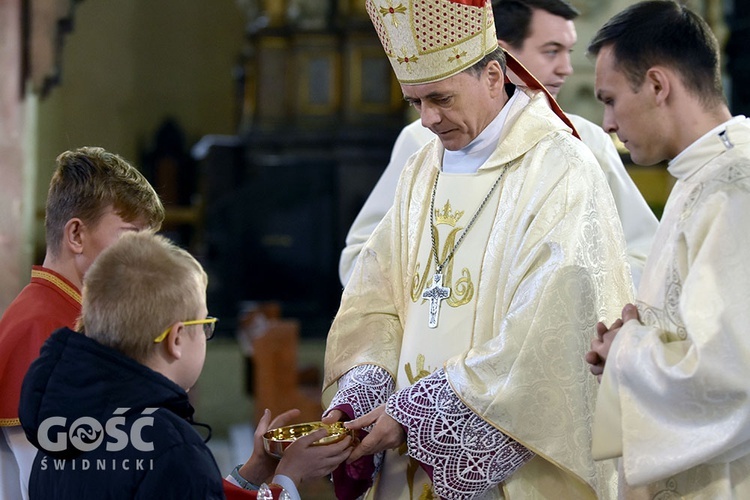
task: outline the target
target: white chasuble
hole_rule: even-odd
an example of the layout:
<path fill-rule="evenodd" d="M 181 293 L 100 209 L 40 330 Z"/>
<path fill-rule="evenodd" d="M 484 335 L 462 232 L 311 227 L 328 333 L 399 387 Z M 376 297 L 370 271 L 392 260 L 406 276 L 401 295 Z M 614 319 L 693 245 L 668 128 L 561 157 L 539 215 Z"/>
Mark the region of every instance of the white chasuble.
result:
<path fill-rule="evenodd" d="M 398 392 L 443 367 L 448 383 L 461 402 L 496 429 L 522 444 L 537 456 L 487 493 L 484 498 L 610 498 L 614 475 L 613 463 L 595 464 L 591 455 L 591 424 L 597 385 L 584 360 L 598 321 L 613 322 L 619 315 L 622 305 L 632 300 L 632 287 L 621 228 L 605 177 L 592 155 L 549 109 L 542 95 L 529 92 L 530 99 L 517 99 L 511 108 L 501 141 L 476 174 L 440 174 L 434 203 L 435 243 L 441 264 L 506 165 L 503 179 L 441 273 L 443 286 L 451 293 L 440 302 L 436 328 L 429 327 L 430 301 L 421 297 L 435 275 L 430 222 L 431 195 L 444 150 L 436 140 L 414 155 L 402 173 L 394 205 L 364 247 L 342 298 L 342 303 L 328 337 L 325 366 L 324 399 L 327 404 L 337 388 L 337 380 L 356 365 L 377 365 L 392 375 Z M 404 453 L 388 451 L 383 468 L 369 496 L 388 500 L 432 498 L 428 477 Z"/>
<path fill-rule="evenodd" d="M 594 452 L 597 457 L 622 456 L 621 467 L 625 477 L 620 482 L 623 498 L 750 499 L 750 306 L 750 120 L 739 116 L 698 140 L 670 163 L 669 172 L 678 179 L 671 193 L 637 295 L 641 322 L 631 320 L 622 327 L 611 347 L 604 374 L 595 417 Z"/>

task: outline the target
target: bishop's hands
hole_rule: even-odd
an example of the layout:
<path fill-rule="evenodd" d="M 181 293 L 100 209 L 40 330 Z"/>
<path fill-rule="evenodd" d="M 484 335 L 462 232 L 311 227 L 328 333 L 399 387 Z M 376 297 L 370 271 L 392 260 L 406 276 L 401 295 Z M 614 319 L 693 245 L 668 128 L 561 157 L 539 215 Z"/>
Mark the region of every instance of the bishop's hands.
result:
<path fill-rule="evenodd" d="M 287 476 L 297 485 L 308 480 L 326 476 L 332 472 L 347 459 L 352 451 L 353 439 L 348 435 L 342 440 L 334 443 L 323 445 L 314 445 L 316 441 L 327 436 L 327 429 L 319 429 L 314 432 L 299 438 L 287 447 L 281 460 L 276 469 L 276 474 L 282 474 Z"/>
<path fill-rule="evenodd" d="M 369 432 L 356 446 L 347 460 L 349 464 L 366 455 L 373 455 L 386 450 L 400 447 L 406 440 L 406 436 L 402 426 L 385 412 L 385 403 L 366 414 L 356 419 L 345 422 L 345 427 L 352 430 L 359 431 L 373 424 Z M 333 410 L 324 418 L 322 422 L 331 423 L 346 418 L 342 411 Z"/>
<path fill-rule="evenodd" d="M 615 321 L 608 329 L 604 323 L 599 322 L 596 327 L 596 336 L 591 342 L 591 349 L 585 356 L 586 363 L 589 363 L 591 373 L 596 376 L 598 381 L 601 382 L 601 378 L 603 373 L 611 345 L 623 324 L 632 319 L 640 320 L 638 310 L 634 304 L 626 304 L 622 311 L 622 318 Z"/>

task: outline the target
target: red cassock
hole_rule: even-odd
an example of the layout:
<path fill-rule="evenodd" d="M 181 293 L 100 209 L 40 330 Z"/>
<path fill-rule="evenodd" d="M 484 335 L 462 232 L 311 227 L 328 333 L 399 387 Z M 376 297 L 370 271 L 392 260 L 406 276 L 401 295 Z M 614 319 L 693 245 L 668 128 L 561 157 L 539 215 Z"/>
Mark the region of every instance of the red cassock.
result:
<path fill-rule="evenodd" d="M 63 327 L 74 328 L 81 311 L 81 294 L 77 287 L 60 275 L 49 269 L 34 265 L 30 282 L 8 307 L 0 320 L 0 399 L 0 426 L 19 426 L 18 411 L 22 381 L 30 365 L 38 356 L 43 344 L 56 329 Z"/>

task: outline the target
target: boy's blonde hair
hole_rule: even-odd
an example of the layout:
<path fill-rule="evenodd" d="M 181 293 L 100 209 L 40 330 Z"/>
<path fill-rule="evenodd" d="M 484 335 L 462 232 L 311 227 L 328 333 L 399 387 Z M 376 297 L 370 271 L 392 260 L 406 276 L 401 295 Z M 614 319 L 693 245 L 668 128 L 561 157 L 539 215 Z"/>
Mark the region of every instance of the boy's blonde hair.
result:
<path fill-rule="evenodd" d="M 194 317 L 197 311 L 205 302 L 207 275 L 195 258 L 163 237 L 146 231 L 135 233 L 127 233 L 98 256 L 84 277 L 82 313 L 78 328 L 89 337 L 141 362 L 145 361 L 158 344 L 153 343 L 159 334 L 176 322 L 200 319 Z"/>
<path fill-rule="evenodd" d="M 59 256 L 65 225 L 71 218 L 80 218 L 86 225 L 95 226 L 107 207 L 113 206 L 116 214 L 126 221 L 131 222 L 140 219 L 152 230 L 157 231 L 164 220 L 165 212 L 157 193 L 142 174 L 124 159 L 99 147 L 84 147 L 79 149 L 64 152 L 58 156 L 56 169 L 51 180 L 47 196 L 45 224 L 47 250 L 54 256 Z"/>

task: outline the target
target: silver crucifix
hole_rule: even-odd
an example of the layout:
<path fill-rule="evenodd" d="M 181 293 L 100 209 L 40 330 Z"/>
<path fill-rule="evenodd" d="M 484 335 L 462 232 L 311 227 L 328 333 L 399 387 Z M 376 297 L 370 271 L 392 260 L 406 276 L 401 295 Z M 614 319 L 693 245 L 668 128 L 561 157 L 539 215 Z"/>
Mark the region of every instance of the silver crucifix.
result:
<path fill-rule="evenodd" d="M 433 285 L 425 289 L 422 295 L 422 298 L 429 299 L 430 303 L 429 308 L 429 319 L 428 326 L 431 328 L 436 328 L 437 326 L 440 307 L 442 300 L 447 299 L 451 293 L 451 289 L 447 287 L 442 287 L 443 277 L 442 273 L 436 273 L 433 277 Z"/>

